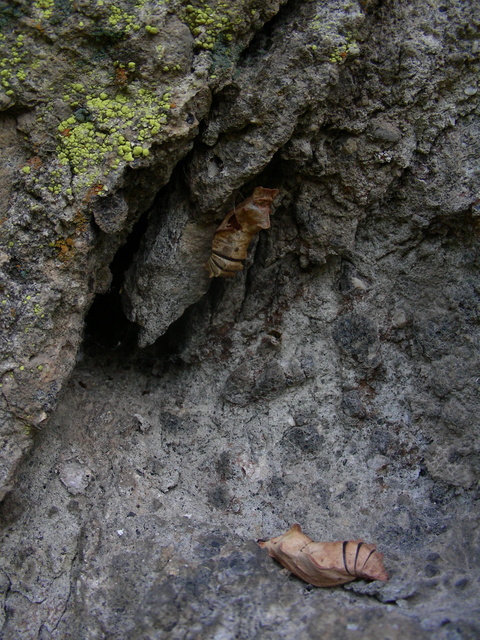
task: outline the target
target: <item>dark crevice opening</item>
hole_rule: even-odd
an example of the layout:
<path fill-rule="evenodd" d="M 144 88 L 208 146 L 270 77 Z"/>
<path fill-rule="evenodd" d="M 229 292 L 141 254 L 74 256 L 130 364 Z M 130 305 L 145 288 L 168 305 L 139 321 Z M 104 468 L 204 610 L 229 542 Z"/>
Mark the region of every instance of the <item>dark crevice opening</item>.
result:
<path fill-rule="evenodd" d="M 85 319 L 84 351 L 88 355 L 98 355 L 99 350 L 104 351 L 132 351 L 137 342 L 138 326 L 134 323 L 128 320 L 123 311 L 121 299 L 121 291 L 125 273 L 131 264 L 134 256 L 138 250 L 147 226 L 148 219 L 151 209 L 148 209 L 140 218 L 133 228 L 126 241 L 116 253 L 112 262 L 109 266 L 112 276 L 112 281 L 108 291 L 104 294 L 97 294 Z"/>
<path fill-rule="evenodd" d="M 141 216 L 132 229 L 125 242 L 117 251 L 109 267 L 112 274 L 112 281 L 107 294 L 97 294 L 85 319 L 83 353 L 89 357 L 103 359 L 106 364 L 121 360 L 126 368 L 145 365 L 149 366 L 160 359 L 168 363 L 178 361 L 177 354 L 180 350 L 189 325 L 187 312 L 170 326 L 165 334 L 159 338 L 154 344 L 142 349 L 138 348 L 138 335 L 140 327 L 128 319 L 124 312 L 122 302 L 122 291 L 125 275 L 140 248 L 151 218 L 159 215 L 172 189 L 179 188 L 187 157 L 175 169 L 169 182 L 157 195 L 153 203 Z"/>

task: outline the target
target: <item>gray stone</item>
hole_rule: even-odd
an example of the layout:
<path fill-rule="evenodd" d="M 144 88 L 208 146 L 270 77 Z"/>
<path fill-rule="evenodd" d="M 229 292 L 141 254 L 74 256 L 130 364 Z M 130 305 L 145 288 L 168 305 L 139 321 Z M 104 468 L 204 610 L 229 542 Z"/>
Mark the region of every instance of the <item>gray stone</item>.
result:
<path fill-rule="evenodd" d="M 138 340 L 142 347 L 152 343 L 167 330 L 170 325 L 182 315 L 186 308 L 198 300 L 207 290 L 210 282 L 205 265 L 210 254 L 213 226 L 189 219 L 192 212 L 188 199 L 182 194 L 169 199 L 164 209 L 159 207 L 152 225 L 135 263 L 126 275 L 124 291 L 124 307 L 130 320 L 135 321 L 142 329 Z"/>
<path fill-rule="evenodd" d="M 59 470 L 59 477 L 61 481 L 65 486 L 70 494 L 76 495 L 85 493 L 91 478 L 91 470 L 83 463 L 77 460 L 71 460 L 62 464 Z"/>

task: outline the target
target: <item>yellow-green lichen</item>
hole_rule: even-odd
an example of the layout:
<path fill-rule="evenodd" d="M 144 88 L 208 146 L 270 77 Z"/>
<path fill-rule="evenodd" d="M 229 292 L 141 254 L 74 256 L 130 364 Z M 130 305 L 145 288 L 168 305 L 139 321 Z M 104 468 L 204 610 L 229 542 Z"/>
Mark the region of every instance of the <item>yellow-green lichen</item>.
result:
<path fill-rule="evenodd" d="M 133 29 L 140 26 L 134 14 L 128 13 L 116 5 L 114 4 L 109 7 L 109 13 L 108 22 L 109 26 L 114 27 L 120 27 L 125 33 L 129 33 Z"/>
<path fill-rule="evenodd" d="M 54 5 L 55 4 L 54 0 L 35 0 L 33 3 L 33 7 L 39 11 L 42 18 L 49 19 L 53 13 Z"/>
<path fill-rule="evenodd" d="M 25 46 L 25 36 L 22 34 L 18 35 L 13 41 L 7 41 L 5 34 L 0 33 L 0 76 L 2 86 L 6 89 L 5 93 L 10 96 L 14 95 L 13 87 L 20 89 L 22 83 L 27 79 L 29 69 L 26 61 L 27 57 L 27 50 Z"/>
<path fill-rule="evenodd" d="M 359 54 L 360 50 L 355 40 L 355 35 L 352 33 L 348 33 L 343 44 L 335 48 L 330 55 L 330 62 L 340 64 L 344 63 L 349 56 L 355 56 Z"/>
<path fill-rule="evenodd" d="M 243 3 L 227 2 L 223 0 L 198 0 L 179 9 L 179 17 L 187 24 L 195 38 L 195 43 L 198 48 L 212 50 L 217 42 L 221 39 L 228 43 L 232 41 L 234 32 L 243 30 L 248 24 L 249 19 L 245 16 Z M 252 10 L 251 14 L 255 15 L 256 11 Z"/>
<path fill-rule="evenodd" d="M 106 22 L 109 28 L 120 34 L 127 34 L 138 31 L 142 28 L 142 21 L 146 18 L 145 11 L 148 15 L 148 9 L 145 5 L 152 4 L 152 9 L 156 9 L 156 5 L 167 3 L 167 0 L 158 0 L 155 2 L 149 2 L 149 0 L 136 0 L 136 2 L 124 2 L 127 8 L 123 8 L 121 2 L 112 2 L 112 0 L 96 0 L 96 8 L 104 10 L 103 15 L 106 11 Z M 146 24 L 145 28 L 150 34 L 158 33 L 158 28 Z M 133 11 L 126 10 L 133 6 Z M 143 18 L 139 19 L 142 13 Z"/>
<path fill-rule="evenodd" d="M 149 147 L 154 138 L 160 134 L 162 127 L 166 123 L 171 97 L 170 92 L 165 92 L 161 97 L 145 89 L 140 89 L 127 95 L 120 93 L 110 97 L 104 91 L 97 95 L 87 94 L 81 102 L 84 106 L 58 125 L 58 133 L 57 156 L 61 165 L 69 166 L 75 175 L 84 177 L 83 186 L 90 186 L 114 169 L 118 168 L 121 162 L 132 162 L 137 158 L 146 157 L 149 153 Z"/>
<path fill-rule="evenodd" d="M 329 21 L 317 13 L 308 25 L 314 40 L 305 46 L 309 51 L 314 52 L 318 50 L 318 44 L 322 44 L 323 49 L 326 45 L 330 50 L 329 58 L 332 63 L 343 64 L 348 57 L 358 55 L 360 51 L 356 39 L 356 34 L 349 31 L 346 35 L 338 33 L 338 26 L 333 20 Z"/>

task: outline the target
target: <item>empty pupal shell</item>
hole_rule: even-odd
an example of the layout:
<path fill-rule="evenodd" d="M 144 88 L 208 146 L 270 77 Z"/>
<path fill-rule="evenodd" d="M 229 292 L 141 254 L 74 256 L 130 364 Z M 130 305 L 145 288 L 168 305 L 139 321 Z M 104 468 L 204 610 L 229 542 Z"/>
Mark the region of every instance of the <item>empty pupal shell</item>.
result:
<path fill-rule="evenodd" d="M 300 525 L 294 524 L 289 531 L 282 535 L 267 541 L 258 541 L 260 546 L 267 549 L 270 555 L 296 576 L 315 586 L 326 587 L 344 584 L 358 578 L 387 581 L 388 575 L 383 564 L 383 554 L 377 551 L 375 545 L 366 543 L 361 540 L 330 542 L 314 542 L 302 532 Z"/>
<path fill-rule="evenodd" d="M 243 261 L 247 256 L 247 251 L 252 239 L 259 231 L 270 227 L 270 216 L 272 202 L 279 190 L 257 187 L 251 197 L 241 203 L 228 214 L 216 231 L 212 243 L 212 253 L 206 265 L 210 277 L 231 277 L 243 269 Z"/>

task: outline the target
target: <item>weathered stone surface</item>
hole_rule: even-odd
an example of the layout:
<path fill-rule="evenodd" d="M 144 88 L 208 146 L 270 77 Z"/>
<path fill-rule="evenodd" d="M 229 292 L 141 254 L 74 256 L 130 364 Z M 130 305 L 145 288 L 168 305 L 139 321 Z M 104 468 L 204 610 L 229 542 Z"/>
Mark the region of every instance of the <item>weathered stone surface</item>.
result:
<path fill-rule="evenodd" d="M 191 218 L 192 208 L 188 200 L 182 192 L 173 194 L 166 202 L 158 204 L 154 213 L 151 217 L 148 236 L 143 243 L 133 265 L 126 274 L 124 289 L 124 309 L 130 320 L 136 322 L 141 328 L 139 344 L 143 347 L 154 342 L 160 335 L 164 334 L 170 325 L 182 315 L 186 308 L 195 302 L 207 291 L 210 281 L 205 266 L 211 250 L 211 240 L 216 226 Z"/>
<path fill-rule="evenodd" d="M 0 477 L 6 498 L 0 506 L 0 614 L 4 639 L 192 638 L 475 638 L 479 636 L 479 313 L 480 114 L 478 89 L 480 8 L 475 3 L 287 2 L 196 3 L 110 2 L 0 3 L 3 47 L 0 139 L 7 150 L 0 172 L 2 411 Z M 331 590 L 312 589 L 288 575 L 256 546 L 255 539 L 276 536 L 296 522 L 317 540 L 367 539 L 382 550 L 391 579 L 386 584 L 357 582 Z M 203 267 L 216 223 L 257 185 L 280 190 L 271 228 L 253 243 L 243 272 L 230 280 L 209 280 Z M 99 292 L 103 313 L 91 313 L 83 349 L 79 352 L 86 310 Z M 14 483 L 14 471 L 32 439 L 32 425 L 45 425 Z M 120 298 L 139 335 L 120 313 Z"/>
<path fill-rule="evenodd" d="M 3 160 L 0 175 L 2 329 L 1 342 L 2 409 L 5 419 L 0 431 L 3 443 L 16 428 L 7 424 L 20 420 L 27 428 L 41 426 L 55 405 L 60 388 L 74 366 L 82 335 L 84 317 L 96 293 L 105 288 L 102 280 L 97 284 L 97 274 L 104 272 L 140 215 L 150 206 L 158 190 L 167 183 L 177 162 L 190 150 L 199 124 L 209 110 L 212 89 L 232 74 L 235 57 L 260 26 L 279 9 L 280 2 L 273 0 L 257 8 L 252 0 L 236 3 L 233 9 L 218 3 L 197 11 L 187 10 L 182 2 L 135 2 L 131 0 L 95 2 L 20 1 L 0 4 L 2 31 L 0 42 L 2 84 L 0 130 Z M 29 439 L 16 437 L 0 455 L 1 498 L 11 486 L 10 479 L 20 456 L 10 450 L 25 451 Z M 213 46 L 232 41 L 231 57 L 224 51 L 225 64 L 214 73 L 211 68 Z"/>

